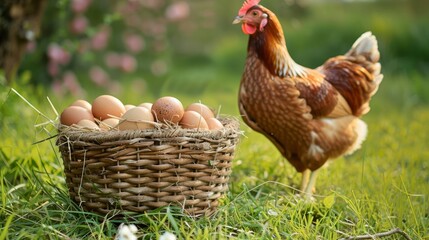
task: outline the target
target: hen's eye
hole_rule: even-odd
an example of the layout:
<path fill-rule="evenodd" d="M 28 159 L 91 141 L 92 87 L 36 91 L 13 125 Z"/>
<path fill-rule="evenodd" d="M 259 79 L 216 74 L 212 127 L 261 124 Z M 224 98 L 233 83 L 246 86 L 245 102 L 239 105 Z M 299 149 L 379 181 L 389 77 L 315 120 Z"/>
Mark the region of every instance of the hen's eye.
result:
<path fill-rule="evenodd" d="M 259 14 L 255 11 L 252 12 L 253 16 L 257 16 Z"/>

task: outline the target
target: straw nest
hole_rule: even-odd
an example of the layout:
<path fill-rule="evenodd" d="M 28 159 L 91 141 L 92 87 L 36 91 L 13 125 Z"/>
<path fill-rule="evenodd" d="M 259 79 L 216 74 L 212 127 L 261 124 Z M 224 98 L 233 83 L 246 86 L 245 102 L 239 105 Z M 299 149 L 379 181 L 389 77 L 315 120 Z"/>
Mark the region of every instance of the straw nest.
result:
<path fill-rule="evenodd" d="M 140 213 L 162 207 L 172 205 L 178 206 L 187 214 L 194 216 L 209 215 L 214 212 L 219 203 L 219 198 L 228 191 L 228 185 L 234 152 L 241 134 L 238 121 L 233 118 L 228 117 L 221 119 L 225 127 L 221 130 L 216 131 L 183 129 L 177 126 L 170 126 L 147 130 L 119 131 L 110 131 L 106 132 L 92 131 L 62 125 L 58 127 L 59 134 L 57 142 L 64 164 L 64 169 L 70 197 L 86 210 L 105 215 L 110 213 L 121 214 Z"/>

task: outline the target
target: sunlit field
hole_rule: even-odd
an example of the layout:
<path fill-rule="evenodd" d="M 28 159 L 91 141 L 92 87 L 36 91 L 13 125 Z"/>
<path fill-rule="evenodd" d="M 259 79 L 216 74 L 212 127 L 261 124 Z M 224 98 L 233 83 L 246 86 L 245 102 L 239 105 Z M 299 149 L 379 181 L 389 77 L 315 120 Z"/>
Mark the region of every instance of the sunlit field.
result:
<path fill-rule="evenodd" d="M 229 8 L 210 9 L 223 18 L 216 23 L 217 34 L 211 33 L 212 45 L 204 49 L 204 54 L 197 51 L 172 50 L 169 72 L 160 83 L 157 78 L 146 76 L 141 84 L 135 82 L 136 72 L 132 77 L 118 76 L 116 83 L 121 86 L 120 92 L 97 86 L 84 74 L 75 70 L 85 94 L 76 96 L 68 92 L 59 96 L 48 83 L 37 84 L 39 75 L 29 59 L 25 60 L 16 80 L 9 87 L 0 73 L 0 235 L 0 239 L 113 239 L 121 222 L 138 226 L 138 239 L 156 239 L 165 232 L 171 232 L 179 239 L 336 239 L 365 235 L 369 236 L 393 230 L 397 228 L 412 239 L 429 239 L 429 126 L 429 111 L 428 50 L 429 33 L 418 4 L 376 2 L 368 3 L 311 3 L 299 16 L 282 1 L 275 3 L 267 2 L 267 7 L 280 6 L 277 14 L 281 19 L 291 55 L 298 63 L 315 68 L 329 57 L 346 52 L 353 42 L 362 32 L 370 30 L 377 36 L 380 46 L 382 70 L 385 76 L 379 90 L 371 102 L 371 110 L 364 118 L 369 130 L 367 138 L 361 149 L 352 155 L 334 160 L 320 170 L 314 202 L 305 201 L 296 194 L 301 177 L 266 138 L 241 123 L 242 136 L 234 158 L 229 192 L 223 197 L 217 212 L 211 217 L 194 218 L 184 215 L 175 207 L 158 209 L 126 220 L 112 219 L 84 211 L 69 199 L 62 163 L 56 144 L 58 113 L 77 98 L 84 98 L 91 101 L 100 94 L 113 94 L 126 103 L 137 104 L 168 95 L 175 96 L 185 104 L 201 101 L 224 114 L 239 117 L 237 106 L 237 94 L 246 52 L 247 40 L 240 28 L 230 24 L 242 2 L 225 3 Z M 385 239 L 406 239 L 398 231 Z M 198 40 L 196 32 L 187 37 Z M 362 10 L 368 16 L 362 19 Z M 183 40 L 186 36 L 178 35 Z"/>

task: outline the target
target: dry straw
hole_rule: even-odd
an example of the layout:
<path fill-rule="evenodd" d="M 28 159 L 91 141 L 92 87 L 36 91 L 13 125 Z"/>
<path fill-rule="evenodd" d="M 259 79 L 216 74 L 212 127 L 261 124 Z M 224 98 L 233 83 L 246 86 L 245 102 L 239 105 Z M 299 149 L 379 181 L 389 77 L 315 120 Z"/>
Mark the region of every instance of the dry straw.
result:
<path fill-rule="evenodd" d="M 113 213 L 126 214 L 140 213 L 161 207 L 172 205 L 180 206 L 185 213 L 194 216 L 209 215 L 214 212 L 219 203 L 219 198 L 228 191 L 228 183 L 230 178 L 233 155 L 240 136 L 239 124 L 236 119 L 230 117 L 221 119 L 225 127 L 221 130 L 216 131 L 183 129 L 176 126 L 171 126 L 146 130 L 97 132 L 81 129 L 74 127 L 60 126 L 57 143 L 63 159 L 67 184 L 71 198 L 86 210 L 103 214 Z"/>

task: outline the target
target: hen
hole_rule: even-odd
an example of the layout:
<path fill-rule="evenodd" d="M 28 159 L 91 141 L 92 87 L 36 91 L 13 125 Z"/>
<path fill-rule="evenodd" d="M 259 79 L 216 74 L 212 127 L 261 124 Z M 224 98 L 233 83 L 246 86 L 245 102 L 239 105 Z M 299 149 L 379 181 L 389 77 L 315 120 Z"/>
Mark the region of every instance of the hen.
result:
<path fill-rule="evenodd" d="M 233 23 L 241 23 L 243 32 L 249 36 L 247 55 L 244 72 L 241 80 L 239 94 L 239 109 L 246 124 L 256 131 L 266 136 L 295 168 L 298 172 L 302 172 L 301 192 L 310 198 L 315 184 L 318 169 L 330 159 L 334 159 L 346 154 L 350 154 L 360 147 L 367 134 L 367 126 L 359 117 L 369 112 L 369 102 L 372 95 L 376 92 L 383 77 L 379 60 L 379 53 L 376 38 L 369 32 L 364 33 L 353 45 L 346 54 L 328 59 L 323 65 L 315 69 L 306 68 L 298 64 L 293 60 L 288 52 L 281 25 L 273 12 L 259 4 L 260 0 L 246 0 L 243 5 Z"/>

